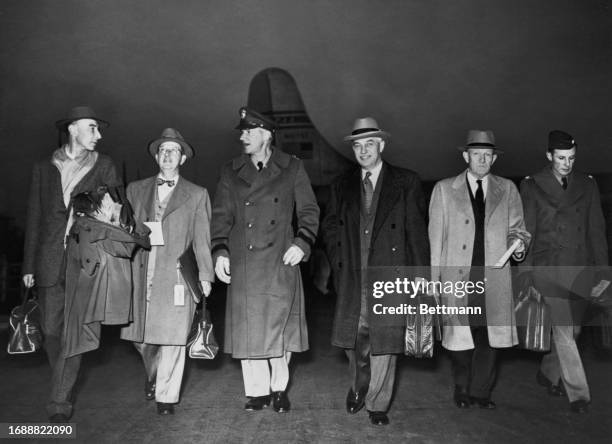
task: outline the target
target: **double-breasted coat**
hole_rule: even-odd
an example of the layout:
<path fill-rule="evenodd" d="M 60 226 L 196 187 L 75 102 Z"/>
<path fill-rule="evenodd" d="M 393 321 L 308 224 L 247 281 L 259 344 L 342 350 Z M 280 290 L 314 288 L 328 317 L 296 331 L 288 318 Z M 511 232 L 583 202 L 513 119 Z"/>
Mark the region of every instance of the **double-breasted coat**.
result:
<path fill-rule="evenodd" d="M 355 348 L 361 305 L 362 266 L 360 249 L 361 169 L 357 168 L 336 179 L 331 188 L 331 194 L 322 226 L 326 249 L 332 267 L 337 298 L 333 325 L 332 344 L 344 348 Z M 420 268 L 419 277 L 428 278 L 429 258 L 429 248 L 426 225 L 426 207 L 420 181 L 416 173 L 384 163 L 378 180 L 382 182 L 371 236 L 367 267 L 408 266 Z M 385 317 L 369 316 L 369 331 L 372 354 L 404 353 L 404 327 L 386 322 Z"/>
<path fill-rule="evenodd" d="M 515 239 L 521 239 L 527 247 L 531 237 L 525 227 L 522 203 L 516 186 L 507 179 L 489 173 L 487 192 L 485 198 L 484 241 L 485 245 L 485 302 L 489 343 L 492 348 L 510 347 L 518 343 L 514 310 L 511 276 L 509 260 L 502 268 L 492 268 Z M 439 181 L 435 186 L 431 197 L 429 211 L 429 234 L 431 249 L 432 280 L 444 283 L 465 281 L 469 280 L 475 234 L 475 220 L 466 178 L 467 170 L 456 176 Z M 443 315 L 443 347 L 455 351 L 473 349 L 474 345 L 467 315 Z M 454 307 L 466 307 L 468 297 L 458 297 L 452 294 L 442 296 L 441 304 Z"/>
<path fill-rule="evenodd" d="M 534 271 L 536 279 L 547 284 L 546 288 L 557 288 L 554 295 L 543 293 L 547 303 L 551 306 L 553 321 L 561 325 L 579 324 L 580 317 L 585 307 L 584 301 L 590 294 L 591 289 L 601 277 L 605 277 L 608 260 L 608 253 L 605 224 L 601 206 L 600 196 L 596 182 L 591 176 L 575 171 L 569 177 L 568 186 L 565 191 L 554 176 L 550 167 L 546 167 L 541 171 L 524 179 L 521 184 L 521 196 L 523 200 L 527 228 L 533 235 L 533 241 L 525 260 L 521 265 L 521 271 Z"/>
<path fill-rule="evenodd" d="M 165 345 L 185 345 L 195 310 L 195 304 L 187 286 L 178 268 L 178 259 L 192 245 L 197 262 L 200 280 L 214 282 L 214 276 L 210 246 L 210 218 L 211 210 L 209 197 L 206 189 L 190 182 L 181 176 L 169 198 L 161 223 L 164 245 L 157 247 L 154 274 L 150 294 L 150 301 L 147 308 L 146 296 L 147 292 L 147 270 L 149 251 L 140 250 L 135 256 L 133 267 L 134 295 L 133 323 L 122 329 L 121 338 L 137 342 Z M 134 216 L 137 222 L 154 221 L 157 187 L 156 176 L 128 184 L 127 196 L 134 210 Z M 177 283 L 185 287 L 184 305 L 174 305 L 174 287 Z"/>
<path fill-rule="evenodd" d="M 231 283 L 228 287 L 226 313 L 224 351 L 239 359 L 271 358 L 283 356 L 285 352 L 299 352 L 309 349 L 304 308 L 304 296 L 299 266 L 283 265 L 282 256 L 293 243 L 305 252 L 304 261 L 308 259 L 319 226 L 319 209 L 308 177 L 300 160 L 274 148 L 266 167 L 258 172 L 249 157 L 244 154 L 227 163 L 222 169 L 214 201 L 211 233 L 214 257 L 221 255 L 230 258 Z"/>

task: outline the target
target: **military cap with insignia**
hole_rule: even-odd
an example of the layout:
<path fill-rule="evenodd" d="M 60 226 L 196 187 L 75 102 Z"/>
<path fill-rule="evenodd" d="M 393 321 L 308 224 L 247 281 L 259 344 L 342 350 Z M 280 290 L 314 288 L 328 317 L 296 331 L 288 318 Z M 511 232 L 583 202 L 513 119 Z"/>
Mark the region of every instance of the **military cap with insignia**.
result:
<path fill-rule="evenodd" d="M 577 147 L 575 141 L 571 135 L 563 131 L 559 130 L 550 131 L 548 139 L 548 151 L 551 152 L 555 150 L 569 150 Z"/>
<path fill-rule="evenodd" d="M 276 125 L 273 120 L 251 109 L 246 107 L 242 107 L 239 112 L 240 118 L 240 123 L 234 128 L 240 130 L 258 128 L 262 128 L 272 132 L 276 129 Z"/>

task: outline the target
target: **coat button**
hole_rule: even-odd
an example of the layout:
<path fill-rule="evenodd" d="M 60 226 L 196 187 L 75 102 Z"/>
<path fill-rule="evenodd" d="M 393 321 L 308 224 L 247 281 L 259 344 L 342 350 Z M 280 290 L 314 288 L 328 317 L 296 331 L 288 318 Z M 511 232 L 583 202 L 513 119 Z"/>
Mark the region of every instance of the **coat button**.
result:
<path fill-rule="evenodd" d="M 337 244 L 337 246 L 341 246 L 341 241 L 338 241 Z"/>
<path fill-rule="evenodd" d="M 246 201 L 245 204 L 246 206 L 250 206 L 252 203 L 250 201 Z"/>
<path fill-rule="evenodd" d="M 269 242 L 268 245 L 268 247 L 272 247 L 273 246 L 273 242 Z"/>
<path fill-rule="evenodd" d="M 365 231 L 364 229 L 364 234 L 368 235 L 369 234 L 369 230 L 367 228 Z"/>
<path fill-rule="evenodd" d="M 460 274 L 463 274 L 463 270 L 459 269 L 461 270 L 458 270 L 459 275 Z"/>
<path fill-rule="evenodd" d="M 465 224 L 469 224 L 469 219 L 466 219 L 465 222 Z"/>
<path fill-rule="evenodd" d="M 277 198 L 279 197 L 275 197 L 274 200 L 275 203 L 277 203 L 279 199 Z"/>
<path fill-rule="evenodd" d="M 247 248 L 249 249 L 247 250 L 253 250 L 253 245 L 249 244 Z"/>
<path fill-rule="evenodd" d="M 396 247 L 392 247 L 391 250 L 393 252 L 394 252 L 398 249 Z"/>
<path fill-rule="evenodd" d="M 464 250 L 466 249 L 466 245 L 464 244 L 462 247 L 463 251 Z"/>
<path fill-rule="evenodd" d="M 270 223 L 272 225 L 276 224 L 275 223 L 275 220 L 271 220 Z"/>
<path fill-rule="evenodd" d="M 86 263 L 90 263 L 90 259 L 86 259 Z"/>
<path fill-rule="evenodd" d="M 253 227 L 253 223 L 251 222 L 250 221 L 247 225 L 248 228 L 252 228 Z"/>

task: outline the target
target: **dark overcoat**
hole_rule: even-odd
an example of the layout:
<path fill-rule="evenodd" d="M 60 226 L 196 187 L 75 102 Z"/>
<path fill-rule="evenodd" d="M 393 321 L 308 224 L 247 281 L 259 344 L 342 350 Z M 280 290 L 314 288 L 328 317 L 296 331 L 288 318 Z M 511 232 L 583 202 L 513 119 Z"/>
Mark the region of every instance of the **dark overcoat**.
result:
<path fill-rule="evenodd" d="M 259 173 L 248 156 L 243 155 L 226 164 L 222 169 L 214 201 L 211 233 L 215 259 L 220 255 L 230 257 L 231 283 L 228 287 L 225 332 L 224 351 L 239 359 L 283 357 L 284 352 L 299 352 L 309 349 L 304 308 L 304 296 L 299 265 L 283 265 L 282 256 L 293 243 L 305 252 L 304 260 L 308 259 L 319 226 L 319 209 L 308 177 L 300 160 L 275 148 L 266 167 Z"/>
<path fill-rule="evenodd" d="M 115 325 L 126 324 L 132 320 L 132 288 L 131 259 L 136 249 L 140 246 L 148 249 L 149 245 L 148 239 L 133 235 L 119 227 L 85 216 L 77 217 L 71 229 L 66 248 L 66 296 L 65 307 L 64 352 L 67 357 L 96 349 L 99 345 L 101 325 Z"/>
<path fill-rule="evenodd" d="M 60 173 L 50 157 L 35 164 L 32 175 L 29 196 L 25 231 L 24 254 L 22 269 L 22 274 L 34 274 L 37 286 L 44 287 L 50 287 L 56 284 L 60 275 L 60 270 L 64 253 L 64 241 L 67 223 L 70 212 L 64 203 Z M 100 185 L 115 186 L 121 184 L 111 157 L 99 153 L 97 160 L 92 168 L 75 187 L 71 194 L 72 198 L 82 192 L 96 189 Z"/>
<path fill-rule="evenodd" d="M 521 271 L 533 270 L 538 283 L 547 290 L 554 289 L 553 294 L 543 294 L 552 311 L 553 320 L 560 325 L 578 324 L 585 306 L 585 298 L 589 296 L 591 289 L 605 272 L 608 261 L 608 253 L 605 224 L 601 206 L 600 196 L 596 182 L 592 177 L 580 172 L 574 172 L 570 175 L 567 189 L 563 190 L 560 184 L 554 176 L 549 166 L 541 171 L 524 179 L 521 184 L 521 195 L 523 202 L 527 229 L 533 236 L 531 247 L 521 267 Z"/>
<path fill-rule="evenodd" d="M 356 339 L 361 303 L 361 274 L 360 241 L 361 169 L 357 168 L 338 178 L 332 185 L 331 195 L 322 227 L 326 248 L 332 267 L 337 298 L 332 335 L 332 344 L 344 348 L 354 348 Z M 420 277 L 428 278 L 429 254 L 429 245 L 426 224 L 426 209 L 420 181 L 416 173 L 384 163 L 381 177 L 382 183 L 371 238 L 368 267 L 391 266 L 411 266 L 421 268 Z M 371 348 L 373 354 L 404 353 L 404 327 L 385 322 L 384 317 L 371 316 L 369 320 Z"/>
<path fill-rule="evenodd" d="M 121 338 L 137 342 L 165 345 L 186 345 L 187 338 L 193 319 L 195 304 L 188 287 L 178 269 L 178 259 L 192 245 L 197 262 L 200 280 L 214 282 L 214 273 L 210 251 L 210 201 L 206 189 L 190 182 L 181 176 L 170 197 L 161 222 L 164 241 L 164 245 L 156 247 L 155 267 L 148 310 L 146 305 L 148 250 L 139 250 L 135 256 L 133 267 L 134 295 L 133 323 L 122 329 Z M 134 216 L 137 222 L 155 221 L 156 176 L 128 184 L 127 196 L 134 210 Z M 185 306 L 174 306 L 174 287 L 177 283 L 185 287 Z"/>

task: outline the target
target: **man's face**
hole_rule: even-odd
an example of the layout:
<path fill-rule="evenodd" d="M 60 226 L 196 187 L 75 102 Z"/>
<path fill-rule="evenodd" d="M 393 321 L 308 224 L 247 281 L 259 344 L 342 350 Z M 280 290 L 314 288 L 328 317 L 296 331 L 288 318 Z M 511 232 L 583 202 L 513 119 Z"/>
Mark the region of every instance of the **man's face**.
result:
<path fill-rule="evenodd" d="M 186 161 L 186 155 L 182 154 L 181 148 L 179 144 L 171 141 L 168 141 L 161 144 L 155 157 L 160 169 L 165 172 L 174 172 Z"/>
<path fill-rule="evenodd" d="M 250 155 L 261 153 L 265 149 L 266 143 L 271 137 L 269 132 L 261 128 L 253 128 L 249 129 L 245 129 L 241 130 L 241 134 L 240 139 L 243 145 L 245 154 Z"/>
<path fill-rule="evenodd" d="M 94 151 L 98 141 L 102 138 L 97 121 L 92 119 L 80 119 L 70 124 L 68 128 L 71 138 L 75 144 L 89 151 Z"/>
<path fill-rule="evenodd" d="M 382 162 L 381 153 L 384 151 L 385 141 L 378 137 L 370 137 L 353 141 L 352 146 L 355 157 L 357 161 L 363 169 L 370 170 Z"/>
<path fill-rule="evenodd" d="M 561 177 L 565 177 L 569 175 L 572 171 L 575 160 L 576 154 L 576 149 L 575 147 L 569 150 L 559 150 L 555 149 L 552 153 L 548 151 L 546 154 L 548 159 L 551 163 L 552 170 L 557 176 Z"/>
<path fill-rule="evenodd" d="M 491 168 L 497 157 L 492 148 L 469 148 L 468 150 L 463 152 L 464 159 L 468 165 L 469 171 L 475 176 L 481 179 L 489 173 Z"/>

